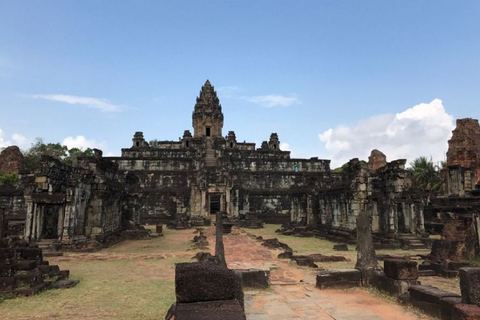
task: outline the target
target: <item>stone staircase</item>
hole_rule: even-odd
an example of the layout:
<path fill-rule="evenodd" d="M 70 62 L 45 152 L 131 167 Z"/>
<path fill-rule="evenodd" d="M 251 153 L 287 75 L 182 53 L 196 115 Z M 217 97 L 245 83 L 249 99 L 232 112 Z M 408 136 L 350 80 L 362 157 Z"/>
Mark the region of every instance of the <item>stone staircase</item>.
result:
<path fill-rule="evenodd" d="M 413 234 L 407 233 L 398 233 L 397 236 L 397 240 L 401 241 L 402 247 L 402 248 L 406 248 L 416 250 L 425 250 L 430 248 L 417 236 Z"/>
<path fill-rule="evenodd" d="M 64 254 L 61 250 L 61 242 L 57 239 L 41 239 L 36 242 L 37 247 L 38 246 L 41 250 L 42 248 L 43 256 L 48 257 L 57 256 L 61 256 Z"/>
<path fill-rule="evenodd" d="M 205 166 L 208 167 L 213 167 L 217 166 L 217 159 L 215 155 L 215 150 L 208 148 L 206 150 L 205 162 Z"/>

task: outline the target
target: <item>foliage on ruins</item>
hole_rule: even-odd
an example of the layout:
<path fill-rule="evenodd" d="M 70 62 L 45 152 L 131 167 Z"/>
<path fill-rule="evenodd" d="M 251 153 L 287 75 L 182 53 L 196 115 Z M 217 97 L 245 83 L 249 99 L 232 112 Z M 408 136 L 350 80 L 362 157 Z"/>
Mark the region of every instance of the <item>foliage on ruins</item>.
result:
<path fill-rule="evenodd" d="M 422 157 L 417 158 L 412 162 L 410 164 L 412 168 L 409 169 L 412 173 L 414 181 L 419 188 L 426 193 L 427 198 L 440 194 L 443 189 L 443 182 L 440 173 L 441 168 L 433 163 L 432 160 L 422 156 Z"/>
<path fill-rule="evenodd" d="M 0 175 L 0 186 L 6 184 L 16 185 L 18 181 L 18 175 L 16 174 L 3 174 L 5 175 Z"/>
<path fill-rule="evenodd" d="M 74 148 L 68 149 L 68 147 L 59 143 L 44 143 L 42 138 L 36 138 L 35 142 L 31 146 L 29 149 L 23 152 L 25 163 L 25 172 L 33 172 L 40 167 L 40 163 L 41 157 L 44 155 L 52 157 L 58 159 L 67 164 L 71 164 L 77 157 L 93 157 L 94 153 L 92 149 L 88 148 L 83 151 L 78 148 Z"/>

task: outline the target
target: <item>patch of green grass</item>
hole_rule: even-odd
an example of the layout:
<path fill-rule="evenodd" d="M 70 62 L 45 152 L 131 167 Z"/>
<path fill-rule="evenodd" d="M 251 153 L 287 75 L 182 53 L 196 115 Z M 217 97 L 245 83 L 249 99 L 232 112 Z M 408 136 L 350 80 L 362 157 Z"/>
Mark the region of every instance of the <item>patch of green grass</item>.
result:
<path fill-rule="evenodd" d="M 168 309 L 175 299 L 174 284 L 173 277 L 165 278 L 165 272 L 173 273 L 174 263 L 179 259 L 163 259 L 154 264 L 143 261 L 124 260 L 106 261 L 71 261 L 66 264 L 74 276 L 72 278 L 80 280 L 79 284 L 74 288 L 57 290 L 49 290 L 32 297 L 7 300 L 2 303 L 2 319 L 13 319 L 31 316 L 34 311 L 36 316 L 41 319 L 62 318 L 66 319 L 71 317 L 75 319 L 87 318 L 112 319 L 159 319 L 164 317 Z"/>

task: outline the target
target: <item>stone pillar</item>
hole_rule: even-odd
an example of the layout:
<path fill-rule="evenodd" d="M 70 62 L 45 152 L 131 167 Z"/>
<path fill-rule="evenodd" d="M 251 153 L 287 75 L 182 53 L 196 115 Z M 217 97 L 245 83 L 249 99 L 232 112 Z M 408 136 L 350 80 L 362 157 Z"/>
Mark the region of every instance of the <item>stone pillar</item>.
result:
<path fill-rule="evenodd" d="M 0 208 L 0 239 L 4 238 L 5 236 L 5 232 L 6 228 L 5 227 L 6 223 L 5 218 L 5 210 L 2 208 Z"/>
<path fill-rule="evenodd" d="M 219 211 L 216 214 L 216 238 L 215 251 L 215 255 L 218 259 L 220 263 L 220 266 L 227 268 L 225 257 L 223 239 L 223 212 Z"/>
<path fill-rule="evenodd" d="M 361 211 L 357 218 L 357 260 L 355 268 L 361 271 L 362 275 L 362 285 L 368 285 L 370 281 L 377 266 L 376 254 L 374 249 L 371 228 L 371 222 L 370 215 L 365 211 Z"/>
<path fill-rule="evenodd" d="M 465 267 L 465 268 L 459 268 L 460 286 L 463 303 L 472 304 L 476 304 L 474 305 L 480 306 L 480 267 Z"/>

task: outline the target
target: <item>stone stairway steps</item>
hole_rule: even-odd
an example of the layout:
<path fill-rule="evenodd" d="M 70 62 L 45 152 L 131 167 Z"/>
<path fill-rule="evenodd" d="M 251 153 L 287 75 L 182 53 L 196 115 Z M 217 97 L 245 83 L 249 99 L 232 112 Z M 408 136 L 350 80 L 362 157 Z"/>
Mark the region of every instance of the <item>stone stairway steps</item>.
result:
<path fill-rule="evenodd" d="M 410 249 L 417 250 L 428 249 L 430 248 L 415 235 L 411 234 L 397 234 L 397 239 L 402 242 L 402 246 L 407 247 Z"/>
<path fill-rule="evenodd" d="M 64 254 L 61 251 L 61 244 L 59 240 L 57 239 L 41 239 L 36 242 L 36 244 L 42 251 L 43 256 L 48 257 L 56 256 L 60 256 Z"/>
<path fill-rule="evenodd" d="M 205 162 L 205 166 L 210 167 L 218 166 L 217 165 L 217 159 L 215 156 L 215 151 L 212 149 L 207 149 L 206 151 Z"/>

